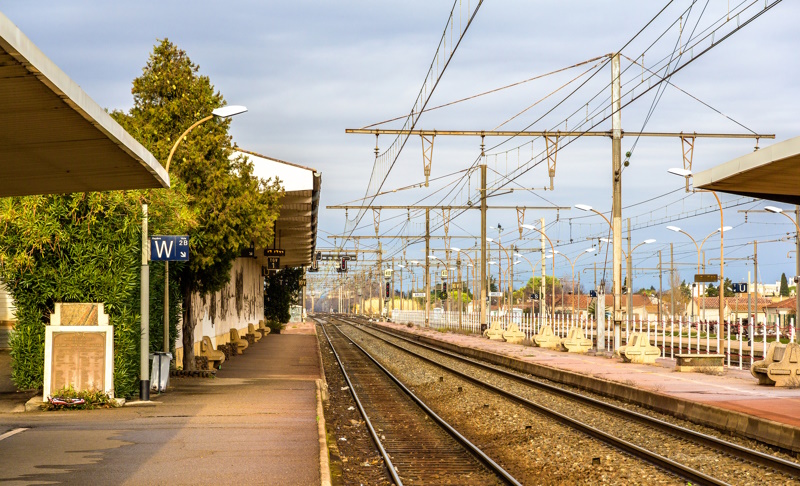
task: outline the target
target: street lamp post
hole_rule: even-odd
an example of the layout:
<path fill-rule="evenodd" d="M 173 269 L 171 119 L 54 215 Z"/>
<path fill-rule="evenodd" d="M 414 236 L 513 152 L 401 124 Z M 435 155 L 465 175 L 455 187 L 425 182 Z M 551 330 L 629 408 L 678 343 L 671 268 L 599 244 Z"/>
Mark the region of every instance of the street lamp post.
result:
<path fill-rule="evenodd" d="M 457 252 L 457 259 L 458 273 L 459 285 L 461 285 L 461 264 L 460 255 L 463 253 L 470 261 L 474 273 L 475 270 L 475 265 L 474 261 L 467 252 L 463 252 L 461 248 L 451 247 L 451 250 Z M 458 320 L 459 329 L 463 328 L 462 327 L 462 288 L 459 288 L 458 293 L 459 300 L 458 305 L 459 315 Z M 467 272 L 467 278 L 469 281 L 469 269 Z M 473 274 L 473 279 L 475 277 Z M 474 304 L 473 307 L 474 310 Z"/>
<path fill-rule="evenodd" d="M 721 327 L 724 323 L 724 266 L 724 233 L 727 228 L 724 225 L 724 218 L 722 204 L 716 192 L 711 190 L 702 190 L 692 189 L 696 192 L 710 192 L 715 198 L 719 207 L 720 217 L 720 252 L 719 299 L 719 324 Z M 678 168 L 672 168 L 667 171 L 672 174 L 687 178 L 693 175 L 690 170 Z"/>
<path fill-rule="evenodd" d="M 799 323 L 798 319 L 800 316 L 800 284 L 797 280 L 800 275 L 800 225 L 798 225 L 798 219 L 800 219 L 800 206 L 796 205 L 795 208 L 795 217 L 794 219 L 782 209 L 774 206 L 768 206 L 763 209 L 773 213 L 781 214 L 789 219 L 794 225 L 796 229 L 796 273 L 794 281 L 795 281 L 796 302 L 795 325 Z M 756 281 L 756 287 L 758 284 Z"/>
<path fill-rule="evenodd" d="M 612 235 L 613 261 L 612 269 L 613 281 L 614 309 L 613 308 L 614 321 L 614 352 L 619 348 L 621 341 L 621 322 L 622 318 L 621 299 L 621 269 L 622 259 L 621 230 L 621 177 L 619 172 L 615 172 L 614 198 L 612 211 L 613 223 L 602 213 L 585 204 L 575 204 L 574 207 L 584 211 L 589 211 L 601 216 L 609 226 Z M 616 147 L 614 150 L 615 171 L 618 171 L 619 159 Z M 615 83 L 618 82 L 618 75 L 614 77 Z"/>
<path fill-rule="evenodd" d="M 507 249 L 501 245 L 499 241 L 496 243 L 500 249 L 504 251 L 506 255 L 508 263 L 508 268 L 512 267 L 512 262 L 509 253 Z M 501 279 L 502 277 L 501 271 L 501 267 L 498 263 L 498 278 Z M 486 238 L 486 241 L 490 243 L 495 241 L 491 238 Z M 510 293 L 512 290 L 512 286 L 510 281 L 508 287 Z M 498 283 L 498 288 L 502 290 L 501 284 L 501 280 Z M 504 297 L 503 302 L 505 308 L 505 299 Z M 500 259 L 498 257 L 498 262 Z"/>
<path fill-rule="evenodd" d="M 531 267 L 532 273 L 532 277 L 531 275 L 532 281 L 532 286 L 533 284 L 533 280 L 535 276 L 535 267 L 529 259 L 523 255 L 517 252 L 518 253 L 514 253 L 515 258 L 516 257 L 521 258 L 527 262 L 528 262 Z M 537 264 L 542 263 L 540 262 L 546 258 L 543 255 L 540 260 Z M 531 305 L 531 313 L 533 316 L 533 305 Z M 540 307 L 540 312 L 543 312 L 541 308 Z M 541 298 L 540 301 L 541 303 Z"/>
<path fill-rule="evenodd" d="M 650 244 L 657 241 L 654 239 L 647 239 L 640 243 L 634 247 L 630 251 L 627 255 L 627 275 L 628 279 L 627 306 L 627 310 L 628 318 L 630 319 L 632 315 L 633 310 L 632 301 L 633 278 L 632 267 L 632 256 L 634 251 L 640 246 L 646 244 Z"/>
<path fill-rule="evenodd" d="M 554 259 L 551 263 L 551 267 L 552 275 L 553 280 L 551 286 L 552 303 L 551 308 L 551 320 L 554 319 L 555 313 L 554 309 L 555 307 L 555 273 L 554 268 L 555 264 Z M 556 251 L 552 242 L 543 231 L 538 229 L 531 225 L 526 224 L 522 224 L 521 227 L 538 232 L 540 235 L 544 236 L 550 245 L 552 251 Z M 542 294 L 546 292 L 545 282 L 546 280 L 546 275 L 542 275 L 542 286 L 543 290 Z M 544 249 L 541 250 L 544 256 Z M 544 299 L 544 294 L 541 298 Z M 543 268 L 544 271 L 544 265 Z"/>
<path fill-rule="evenodd" d="M 165 169 L 168 174 L 171 161 L 177 149 L 180 144 L 194 128 L 214 118 L 229 118 L 247 111 L 247 107 L 236 105 L 228 105 L 213 110 L 211 114 L 199 120 L 186 129 L 175 142 L 172 147 L 165 165 Z M 169 261 L 164 261 L 164 277 L 165 281 L 164 286 L 164 352 L 168 353 L 170 348 L 169 345 L 169 294 L 168 290 L 169 280 Z"/>

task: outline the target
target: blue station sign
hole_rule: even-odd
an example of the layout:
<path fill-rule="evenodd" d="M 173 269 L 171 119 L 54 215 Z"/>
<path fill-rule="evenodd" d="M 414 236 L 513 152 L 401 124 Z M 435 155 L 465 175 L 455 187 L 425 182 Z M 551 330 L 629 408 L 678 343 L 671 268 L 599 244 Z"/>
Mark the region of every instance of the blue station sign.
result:
<path fill-rule="evenodd" d="M 150 236 L 150 261 L 189 261 L 189 249 L 188 236 L 182 235 L 176 236 Z"/>

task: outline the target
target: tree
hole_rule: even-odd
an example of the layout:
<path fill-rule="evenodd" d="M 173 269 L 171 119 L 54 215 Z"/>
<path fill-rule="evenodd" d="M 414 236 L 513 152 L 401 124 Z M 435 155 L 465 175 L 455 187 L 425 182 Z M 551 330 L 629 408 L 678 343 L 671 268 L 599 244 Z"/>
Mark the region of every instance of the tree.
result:
<path fill-rule="evenodd" d="M 782 297 L 786 297 L 790 296 L 790 294 L 787 277 L 786 277 L 785 273 L 782 273 L 781 277 L 780 286 L 780 296 Z"/>
<path fill-rule="evenodd" d="M 300 296 L 301 287 L 300 281 L 304 273 L 302 267 L 296 268 L 286 268 L 279 271 L 271 273 L 265 280 L 265 287 L 264 306 L 266 319 L 283 323 L 289 322 L 290 318 L 290 309 L 291 305 L 297 302 Z"/>
<path fill-rule="evenodd" d="M 718 297 L 719 295 L 719 289 L 715 287 L 713 283 L 709 283 L 707 287 L 706 286 L 705 296 L 710 297 Z"/>
<path fill-rule="evenodd" d="M 724 296 L 727 297 L 735 297 L 735 292 L 733 291 L 732 282 L 730 278 L 725 278 L 724 283 Z"/>
<path fill-rule="evenodd" d="M 686 284 L 685 280 L 682 280 L 680 286 L 680 294 L 683 299 L 685 299 L 684 301 L 688 302 L 692 297 L 692 291 L 691 286 Z"/>
<path fill-rule="evenodd" d="M 254 176 L 252 164 L 243 158 L 232 159 L 231 139 L 228 134 L 229 120 L 204 123 L 196 128 L 180 145 L 172 161 L 171 171 L 174 191 L 185 192 L 187 203 L 182 209 L 193 223 L 189 228 L 190 258 L 189 263 L 170 266 L 170 274 L 179 284 L 182 298 L 183 362 L 184 369 L 194 369 L 194 332 L 197 318 L 192 310 L 192 294 L 202 295 L 219 290 L 228 282 L 232 265 L 243 249 L 252 245 L 266 247 L 273 240 L 273 223 L 277 219 L 281 192 L 279 181 L 263 180 Z M 116 112 L 112 115 L 159 160 L 165 161 L 174 142 L 187 127 L 226 103 L 223 96 L 215 90 L 208 77 L 199 75 L 199 67 L 192 62 L 186 53 L 165 38 L 156 45 L 141 75 L 133 81 L 133 106 L 128 113 Z"/>

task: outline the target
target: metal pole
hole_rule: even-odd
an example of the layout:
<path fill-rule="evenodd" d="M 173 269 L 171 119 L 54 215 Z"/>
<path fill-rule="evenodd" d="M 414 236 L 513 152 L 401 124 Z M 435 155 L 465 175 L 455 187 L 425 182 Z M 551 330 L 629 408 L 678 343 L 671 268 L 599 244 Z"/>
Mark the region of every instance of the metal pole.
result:
<path fill-rule="evenodd" d="M 480 319 L 480 331 L 483 332 L 487 327 L 487 310 L 486 305 L 487 295 L 487 255 L 486 228 L 487 212 L 486 189 L 487 168 L 484 151 L 483 136 L 481 142 L 481 161 L 480 165 L 481 177 L 481 187 L 480 191 L 481 205 L 481 273 L 480 308 L 481 312 Z"/>
<path fill-rule="evenodd" d="M 546 300 L 546 258 L 544 258 L 545 254 L 545 241 L 546 239 L 544 234 L 545 222 L 545 218 L 540 218 L 540 223 L 542 231 L 540 238 L 542 251 L 542 259 L 541 263 L 542 267 L 541 272 L 542 277 L 540 283 L 540 304 L 539 308 L 541 317 L 545 315 L 544 303 Z"/>
<path fill-rule="evenodd" d="M 148 262 L 149 258 L 148 237 L 148 207 L 146 203 L 142 205 L 142 250 L 141 273 L 140 304 L 140 311 L 141 315 L 140 324 L 140 384 L 139 395 L 141 401 L 150 401 L 149 360 L 149 266 Z"/>
<path fill-rule="evenodd" d="M 757 325 L 758 318 L 757 320 L 758 311 L 758 285 L 757 250 L 757 241 L 754 241 L 754 270 L 755 300 L 755 305 L 754 320 Z M 754 342 L 751 348 L 751 354 L 754 347 Z M 766 317 L 766 311 L 765 313 L 765 319 Z M 752 335 L 751 338 L 755 338 Z"/>
<path fill-rule="evenodd" d="M 621 302 L 621 234 L 622 230 L 621 225 L 621 138 L 622 134 L 621 123 L 621 107 L 620 94 L 621 90 L 620 75 L 620 56 L 618 52 L 612 55 L 612 91 L 611 95 L 612 109 L 612 167 L 613 189 L 612 215 L 613 241 L 614 316 L 614 351 L 620 347 L 620 333 L 622 317 Z"/>
<path fill-rule="evenodd" d="M 800 223 L 800 205 L 795 205 L 795 225 L 797 230 L 796 237 L 796 272 L 795 279 L 800 275 L 800 226 L 797 225 Z M 796 327 L 800 321 L 800 284 L 795 280 L 796 303 L 795 322 Z"/>
<path fill-rule="evenodd" d="M 383 293 L 384 295 L 383 282 L 382 276 L 383 278 L 382 257 L 382 245 L 379 239 L 378 248 L 378 266 L 377 264 L 378 272 L 378 277 L 381 284 L 380 286 L 379 299 L 379 319 L 383 316 L 384 312 L 384 302 Z"/>
<path fill-rule="evenodd" d="M 627 311 L 628 319 L 631 319 L 633 315 L 632 296 L 633 281 L 632 268 L 631 231 L 631 225 L 630 218 L 626 218 L 627 228 L 627 268 Z"/>
<path fill-rule="evenodd" d="M 169 338 L 169 261 L 165 261 L 164 276 L 164 319 L 163 324 L 164 328 L 163 345 L 163 349 L 164 353 L 169 353 L 170 349 Z"/>
<path fill-rule="evenodd" d="M 426 294 L 425 299 L 425 319 L 424 321 L 426 326 L 430 325 L 429 321 L 430 305 L 430 257 L 429 259 L 430 251 L 430 226 L 429 209 L 425 208 L 425 223 L 426 227 L 425 240 L 425 290 Z"/>
<path fill-rule="evenodd" d="M 509 271 L 510 275 L 508 284 L 509 294 L 509 306 L 508 311 L 513 318 L 513 304 L 514 306 L 513 296 L 514 269 L 513 255 L 516 250 L 516 246 L 512 244 L 512 257 L 509 261 L 510 266 Z"/>
<path fill-rule="evenodd" d="M 675 295 L 674 282 L 672 279 L 675 270 L 674 269 L 673 243 L 670 243 L 670 274 L 671 298 L 671 314 L 674 319 L 675 313 L 674 305 L 675 303 Z"/>
<path fill-rule="evenodd" d="M 661 269 L 662 269 L 662 253 L 659 249 L 659 286 L 658 313 L 658 317 L 659 323 L 663 325 L 662 316 L 662 310 L 663 288 L 663 281 L 662 277 L 663 273 Z M 662 347 L 664 344 L 662 341 Z M 656 332 L 657 334 L 657 327 Z"/>
<path fill-rule="evenodd" d="M 461 266 L 460 251 L 457 255 L 456 266 L 457 264 L 458 280 L 458 327 L 460 331 L 462 328 L 462 294 L 463 286 L 462 277 Z"/>

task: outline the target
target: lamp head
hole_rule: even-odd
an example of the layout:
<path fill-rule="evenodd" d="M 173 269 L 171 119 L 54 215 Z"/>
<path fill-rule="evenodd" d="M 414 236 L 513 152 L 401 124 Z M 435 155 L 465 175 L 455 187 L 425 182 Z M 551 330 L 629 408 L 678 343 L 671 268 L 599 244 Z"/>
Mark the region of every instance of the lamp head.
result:
<path fill-rule="evenodd" d="M 688 177 L 692 175 L 692 173 L 690 170 L 681 168 L 671 168 L 667 171 L 672 174 L 684 177 Z"/>
<path fill-rule="evenodd" d="M 585 211 L 591 211 L 592 209 L 592 207 L 588 205 L 582 204 L 575 204 L 574 207 L 580 210 Z"/>
<path fill-rule="evenodd" d="M 522 224 L 521 227 L 526 229 L 533 230 L 535 229 L 534 226 L 533 226 L 529 224 Z"/>
<path fill-rule="evenodd" d="M 733 227 L 729 226 L 725 226 L 721 228 L 718 228 L 717 232 L 721 231 L 725 231 L 725 232 L 729 231 L 733 229 Z"/>
<path fill-rule="evenodd" d="M 680 232 L 682 230 L 679 227 L 675 226 L 667 226 L 666 228 L 669 230 L 676 232 Z"/>
<path fill-rule="evenodd" d="M 451 247 L 451 250 L 457 252 L 461 252 L 461 249 L 456 247 Z"/>
<path fill-rule="evenodd" d="M 644 244 L 648 244 L 655 243 L 656 241 L 656 239 L 648 239 L 643 241 Z"/>
<path fill-rule="evenodd" d="M 596 249 L 597 248 L 594 247 L 590 248 L 583 250 L 584 253 L 587 253 L 595 251 Z"/>
<path fill-rule="evenodd" d="M 216 109 L 212 111 L 212 115 L 216 117 L 223 118 L 228 118 L 248 111 L 246 107 L 239 105 L 228 105 Z"/>
<path fill-rule="evenodd" d="M 491 242 L 495 241 L 492 238 L 488 237 L 487 236 L 486 241 L 491 243 Z"/>
<path fill-rule="evenodd" d="M 764 209 L 769 212 L 774 213 L 782 213 L 783 211 L 782 209 L 774 206 L 766 206 Z"/>

